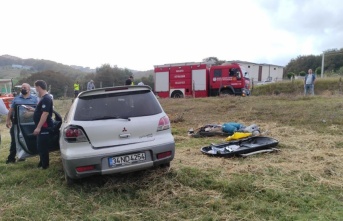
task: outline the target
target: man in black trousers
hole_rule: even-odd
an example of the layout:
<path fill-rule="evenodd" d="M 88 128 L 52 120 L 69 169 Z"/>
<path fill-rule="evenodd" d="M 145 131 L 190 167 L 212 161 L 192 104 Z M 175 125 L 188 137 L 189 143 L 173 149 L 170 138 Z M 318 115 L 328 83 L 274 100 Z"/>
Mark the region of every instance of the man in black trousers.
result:
<path fill-rule="evenodd" d="M 34 120 L 36 127 L 33 134 L 37 136 L 37 148 L 40 158 L 38 166 L 39 168 L 46 169 L 49 167 L 49 142 L 51 130 L 53 127 L 52 112 L 53 114 L 53 102 L 50 96 L 47 91 L 47 85 L 45 81 L 41 80 L 37 80 L 34 84 L 40 98 L 40 100 L 34 112 Z"/>

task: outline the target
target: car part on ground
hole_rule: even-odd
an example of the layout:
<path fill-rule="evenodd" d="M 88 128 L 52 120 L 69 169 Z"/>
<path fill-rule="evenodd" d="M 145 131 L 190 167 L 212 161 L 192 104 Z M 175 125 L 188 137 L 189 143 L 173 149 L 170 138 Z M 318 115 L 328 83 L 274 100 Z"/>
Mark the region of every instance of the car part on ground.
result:
<path fill-rule="evenodd" d="M 189 136 L 197 138 L 201 137 L 222 136 L 229 136 L 234 135 L 235 132 L 243 132 L 247 133 L 247 132 L 251 133 L 252 136 L 257 136 L 261 134 L 260 132 L 260 128 L 255 124 L 251 124 L 250 126 L 246 126 L 242 124 L 234 122 L 227 122 L 229 123 L 219 124 L 208 124 L 196 129 L 191 128 L 187 131 Z"/>

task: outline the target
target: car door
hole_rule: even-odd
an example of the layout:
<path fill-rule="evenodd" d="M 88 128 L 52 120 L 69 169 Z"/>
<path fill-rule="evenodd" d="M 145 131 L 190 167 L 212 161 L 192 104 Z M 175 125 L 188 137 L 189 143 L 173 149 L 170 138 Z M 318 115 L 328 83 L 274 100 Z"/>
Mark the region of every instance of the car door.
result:
<path fill-rule="evenodd" d="M 28 157 L 33 156 L 38 154 L 36 146 L 36 137 L 33 133 L 35 126 L 33 119 L 33 112 L 30 112 L 24 107 L 25 105 L 18 105 L 14 109 L 15 112 L 14 115 L 15 116 L 13 122 L 15 139 L 17 151 L 17 157 L 20 159 L 24 159 Z M 62 121 L 61 115 L 54 111 L 53 114 L 54 125 L 51 129 L 51 136 L 49 148 L 49 152 L 59 150 L 59 133 L 60 135 L 59 129 L 61 125 Z M 26 105 L 26 106 L 35 106 L 33 105 Z"/>

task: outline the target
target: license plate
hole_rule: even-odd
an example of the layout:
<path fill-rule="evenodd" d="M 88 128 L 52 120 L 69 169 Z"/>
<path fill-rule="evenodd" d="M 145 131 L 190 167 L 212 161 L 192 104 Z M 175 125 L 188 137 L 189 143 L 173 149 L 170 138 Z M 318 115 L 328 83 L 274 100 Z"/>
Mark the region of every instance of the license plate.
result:
<path fill-rule="evenodd" d="M 109 159 L 108 158 L 110 167 L 114 167 L 118 165 L 123 165 L 130 164 L 141 161 L 145 161 L 146 160 L 146 156 L 145 153 L 137 153 L 135 154 L 125 155 L 121 156 L 111 157 Z"/>

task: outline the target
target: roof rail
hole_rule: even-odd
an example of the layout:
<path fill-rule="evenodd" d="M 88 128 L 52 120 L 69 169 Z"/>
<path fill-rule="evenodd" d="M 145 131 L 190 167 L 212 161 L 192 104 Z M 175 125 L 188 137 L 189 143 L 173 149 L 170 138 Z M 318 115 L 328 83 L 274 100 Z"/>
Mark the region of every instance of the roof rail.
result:
<path fill-rule="evenodd" d="M 154 65 L 154 68 L 169 67 L 183 66 L 192 65 L 200 65 L 204 64 L 208 65 L 211 63 L 205 62 L 187 62 L 185 63 L 175 63 L 160 65 Z"/>

